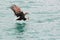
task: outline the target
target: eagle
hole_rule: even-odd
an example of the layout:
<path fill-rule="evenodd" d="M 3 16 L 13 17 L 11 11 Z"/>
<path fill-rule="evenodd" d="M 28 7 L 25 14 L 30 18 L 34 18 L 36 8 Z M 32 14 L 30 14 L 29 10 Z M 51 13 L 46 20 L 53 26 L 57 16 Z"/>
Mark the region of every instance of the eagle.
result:
<path fill-rule="evenodd" d="M 24 21 L 28 18 L 25 18 L 25 15 L 29 13 L 28 12 L 24 13 L 23 12 L 20 7 L 17 6 L 17 5 L 13 5 L 10 7 L 13 12 L 14 12 L 15 16 L 20 17 L 16 20 L 24 20 Z"/>

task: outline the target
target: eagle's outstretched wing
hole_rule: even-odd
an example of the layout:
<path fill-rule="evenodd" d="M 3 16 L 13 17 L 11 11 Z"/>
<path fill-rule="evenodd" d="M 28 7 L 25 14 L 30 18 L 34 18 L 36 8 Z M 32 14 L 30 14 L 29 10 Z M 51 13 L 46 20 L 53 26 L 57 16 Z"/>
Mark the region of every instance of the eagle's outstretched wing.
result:
<path fill-rule="evenodd" d="M 14 5 L 13 5 L 10 7 L 17 17 L 17 13 L 18 15 L 21 11 L 21 10 L 18 6 Z"/>

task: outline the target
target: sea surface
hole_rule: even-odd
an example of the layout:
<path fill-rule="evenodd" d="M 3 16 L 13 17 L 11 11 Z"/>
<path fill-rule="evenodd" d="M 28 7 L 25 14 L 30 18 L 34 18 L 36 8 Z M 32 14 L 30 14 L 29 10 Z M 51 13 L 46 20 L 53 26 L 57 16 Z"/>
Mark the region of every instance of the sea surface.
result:
<path fill-rule="evenodd" d="M 60 0 L 0 0 L 0 40 L 60 40 Z M 14 13 L 10 8 L 11 4 L 12 6 L 14 4 L 20 7 L 23 11 L 24 12 L 28 12 L 29 14 L 25 16 L 29 17 L 29 20 L 25 21 L 19 21 L 15 20 L 18 18 L 14 15 Z"/>

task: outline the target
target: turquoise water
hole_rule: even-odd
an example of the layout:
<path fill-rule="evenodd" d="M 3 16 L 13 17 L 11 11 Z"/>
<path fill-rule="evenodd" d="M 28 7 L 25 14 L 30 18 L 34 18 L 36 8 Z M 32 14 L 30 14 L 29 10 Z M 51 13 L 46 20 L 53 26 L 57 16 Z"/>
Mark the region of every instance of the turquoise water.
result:
<path fill-rule="evenodd" d="M 0 0 L 0 40 L 60 40 L 60 0 Z M 9 7 L 13 4 L 15 4 L 19 6 L 20 8 L 21 6 L 21 8 L 24 12 L 28 11 L 30 13 L 26 16 L 29 16 L 29 20 L 27 21 L 16 21 L 17 17 L 13 15 L 15 14 L 13 12 Z"/>

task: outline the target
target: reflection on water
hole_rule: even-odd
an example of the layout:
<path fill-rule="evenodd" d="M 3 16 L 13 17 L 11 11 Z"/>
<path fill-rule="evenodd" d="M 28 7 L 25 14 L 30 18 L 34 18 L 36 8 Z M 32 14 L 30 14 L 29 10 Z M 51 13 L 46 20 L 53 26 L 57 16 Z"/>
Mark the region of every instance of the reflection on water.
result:
<path fill-rule="evenodd" d="M 23 36 L 25 29 L 26 23 L 17 23 L 15 24 L 16 28 L 15 29 L 16 31 L 15 36 L 16 34 L 17 32 L 17 34 L 16 38 L 20 40 L 23 39 L 24 36 Z"/>
<path fill-rule="evenodd" d="M 21 23 L 16 23 L 16 29 L 20 34 L 20 32 L 24 32 L 24 28 L 26 24 L 25 23 L 19 24 Z"/>

